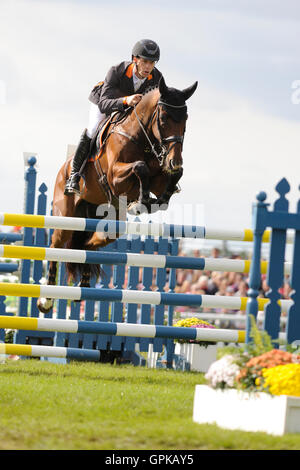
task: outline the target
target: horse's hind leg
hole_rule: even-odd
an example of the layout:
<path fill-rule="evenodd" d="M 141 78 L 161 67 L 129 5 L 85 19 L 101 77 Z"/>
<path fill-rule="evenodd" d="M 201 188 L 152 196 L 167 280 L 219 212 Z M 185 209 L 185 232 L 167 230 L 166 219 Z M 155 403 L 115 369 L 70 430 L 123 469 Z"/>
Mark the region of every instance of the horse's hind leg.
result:
<path fill-rule="evenodd" d="M 40 297 L 37 301 L 37 306 L 40 312 L 45 313 L 43 314 L 49 313 L 49 312 L 53 306 L 53 299 Z M 58 262 L 52 261 L 49 264 L 49 268 L 47 278 L 47 285 L 55 285 L 56 283 L 57 263 Z"/>
<path fill-rule="evenodd" d="M 54 230 L 52 237 L 50 248 L 63 248 L 71 233 L 72 232 L 64 230 L 58 230 Z M 40 312 L 45 313 L 43 314 L 49 313 L 53 306 L 54 300 L 50 298 L 44 298 L 40 297 L 37 301 L 37 305 Z M 49 261 L 49 267 L 47 275 L 47 285 L 56 285 L 57 265 L 57 261 Z"/>
<path fill-rule="evenodd" d="M 88 265 L 84 265 L 83 269 L 81 273 L 81 279 L 79 284 L 77 285 L 80 287 L 90 287 L 91 269 L 92 268 Z"/>

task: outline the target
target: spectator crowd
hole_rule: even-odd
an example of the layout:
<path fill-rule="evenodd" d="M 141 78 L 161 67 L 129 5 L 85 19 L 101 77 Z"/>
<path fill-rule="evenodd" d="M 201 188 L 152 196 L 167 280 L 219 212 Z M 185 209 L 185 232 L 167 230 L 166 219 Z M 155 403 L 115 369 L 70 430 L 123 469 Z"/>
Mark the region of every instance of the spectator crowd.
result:
<path fill-rule="evenodd" d="M 232 296 L 243 297 L 248 297 L 249 281 L 249 273 L 231 272 L 209 271 L 177 269 L 177 284 L 175 290 L 176 293 L 182 293 L 208 295 Z M 283 299 L 290 299 L 291 291 L 289 280 L 289 276 L 285 276 L 283 286 L 279 291 Z M 269 290 L 267 283 L 267 274 L 262 274 L 261 279 L 261 283 L 259 291 L 259 297 L 266 298 Z M 245 316 L 245 312 L 220 308 L 213 311 L 216 313 L 237 313 Z M 220 250 L 214 247 L 209 257 L 220 258 Z M 196 311 L 190 307 L 182 307 L 176 309 L 181 312 L 188 311 Z M 198 249 L 193 252 L 193 257 L 204 257 Z M 230 259 L 243 259 L 238 255 L 232 255 Z M 211 309 L 201 308 L 201 312 L 211 312 Z M 179 256 L 186 256 L 183 252 L 179 252 Z"/>

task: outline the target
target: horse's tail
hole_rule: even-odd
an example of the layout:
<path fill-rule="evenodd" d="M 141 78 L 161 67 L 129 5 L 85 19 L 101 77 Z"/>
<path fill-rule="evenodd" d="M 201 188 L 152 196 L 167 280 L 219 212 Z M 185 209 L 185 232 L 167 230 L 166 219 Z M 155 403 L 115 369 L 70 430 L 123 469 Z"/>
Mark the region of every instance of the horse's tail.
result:
<path fill-rule="evenodd" d="M 66 262 L 66 268 L 68 281 L 77 282 L 81 277 L 84 272 L 90 271 L 91 275 L 97 278 L 103 275 L 103 271 L 98 264 L 92 264 L 74 263 Z M 73 231 L 71 238 L 67 241 L 66 248 L 73 249 L 82 249 L 86 244 L 93 234 L 93 232 L 77 231 Z M 76 217 L 91 218 L 96 218 L 96 211 L 97 205 L 92 204 L 84 200 L 80 200 L 76 208 L 74 216 Z"/>

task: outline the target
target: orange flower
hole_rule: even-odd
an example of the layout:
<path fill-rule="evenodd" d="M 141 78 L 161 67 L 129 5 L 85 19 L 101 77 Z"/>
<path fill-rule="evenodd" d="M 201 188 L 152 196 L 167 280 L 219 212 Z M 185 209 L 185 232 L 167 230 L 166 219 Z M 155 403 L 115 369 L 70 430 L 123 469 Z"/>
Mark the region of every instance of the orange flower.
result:
<path fill-rule="evenodd" d="M 274 349 L 259 356 L 253 357 L 246 363 L 245 368 L 242 369 L 236 378 L 238 382 L 242 381 L 247 378 L 258 376 L 262 376 L 262 369 L 268 369 L 273 368 L 280 365 L 284 365 L 297 362 L 300 362 L 300 355 L 294 355 L 288 352 L 278 349 Z"/>

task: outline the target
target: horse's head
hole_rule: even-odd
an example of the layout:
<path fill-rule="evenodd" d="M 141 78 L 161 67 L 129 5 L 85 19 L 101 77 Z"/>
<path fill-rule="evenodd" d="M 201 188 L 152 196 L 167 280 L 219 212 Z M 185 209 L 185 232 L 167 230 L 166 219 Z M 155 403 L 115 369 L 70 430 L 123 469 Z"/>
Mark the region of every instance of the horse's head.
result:
<path fill-rule="evenodd" d="M 196 82 L 191 86 L 183 90 L 178 90 L 174 88 L 168 88 L 162 76 L 159 85 L 160 96 L 157 105 L 156 119 L 153 120 L 152 131 L 155 137 L 159 143 L 162 149 L 162 159 L 164 170 L 170 173 L 175 173 L 181 170 L 183 162 L 182 157 L 182 149 L 186 123 L 187 117 L 187 110 L 186 101 L 190 98 L 197 88 L 198 82 Z"/>

